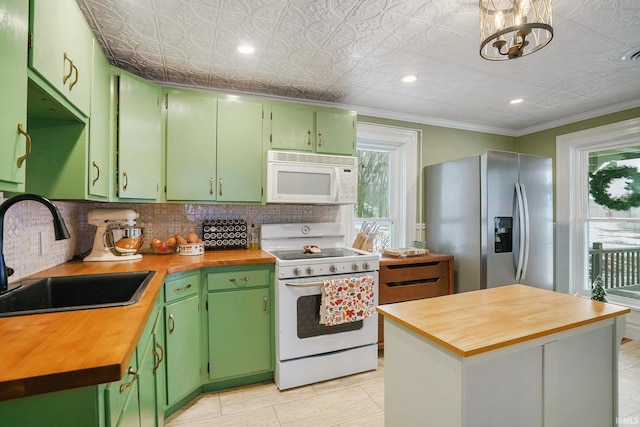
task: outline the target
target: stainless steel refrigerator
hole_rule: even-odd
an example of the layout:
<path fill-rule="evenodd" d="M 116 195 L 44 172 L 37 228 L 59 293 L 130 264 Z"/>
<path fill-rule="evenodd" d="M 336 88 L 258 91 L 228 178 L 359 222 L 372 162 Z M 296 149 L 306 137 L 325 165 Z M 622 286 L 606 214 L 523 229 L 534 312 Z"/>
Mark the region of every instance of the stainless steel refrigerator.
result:
<path fill-rule="evenodd" d="M 552 163 L 550 158 L 500 151 L 489 150 L 484 154 L 428 166 L 424 170 L 426 244 L 433 252 L 454 254 L 455 292 L 463 292 L 519 283 L 552 290 L 554 286 Z"/>

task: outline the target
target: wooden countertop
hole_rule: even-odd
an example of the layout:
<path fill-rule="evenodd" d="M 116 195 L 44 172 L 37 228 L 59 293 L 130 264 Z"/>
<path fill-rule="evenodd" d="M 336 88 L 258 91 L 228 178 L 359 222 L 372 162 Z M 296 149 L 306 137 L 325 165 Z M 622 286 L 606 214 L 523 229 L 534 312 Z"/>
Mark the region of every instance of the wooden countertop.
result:
<path fill-rule="evenodd" d="M 496 288 L 386 305 L 376 307 L 379 313 L 461 356 L 465 357 L 512 345 L 595 322 L 629 313 L 630 308 L 591 300 L 523 285 L 511 285 Z"/>
<path fill-rule="evenodd" d="M 381 266 L 390 265 L 399 265 L 420 263 L 431 262 L 436 262 L 446 260 L 452 260 L 454 256 L 446 254 L 437 254 L 431 253 L 426 255 L 407 257 L 393 257 L 382 255 L 381 254 L 380 263 Z"/>
<path fill-rule="evenodd" d="M 0 360 L 3 367 L 0 371 L 0 401 L 49 392 L 116 381 L 123 377 L 167 275 L 206 267 L 235 266 L 254 264 L 272 264 L 276 261 L 271 255 L 260 250 L 228 250 L 224 251 L 208 251 L 199 256 L 163 255 L 145 254 L 141 260 L 116 262 L 89 262 L 75 261 L 62 264 L 30 276 L 30 278 L 152 270 L 157 272 L 138 303 L 128 306 L 0 318 Z"/>

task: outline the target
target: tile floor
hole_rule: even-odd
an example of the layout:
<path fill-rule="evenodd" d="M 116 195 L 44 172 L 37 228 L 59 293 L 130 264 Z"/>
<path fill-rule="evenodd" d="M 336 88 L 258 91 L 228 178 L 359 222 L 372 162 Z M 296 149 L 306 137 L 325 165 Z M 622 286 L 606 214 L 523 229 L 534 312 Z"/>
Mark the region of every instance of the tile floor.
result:
<path fill-rule="evenodd" d="M 364 426 L 369 427 L 384 426 L 384 384 L 383 380 L 384 360 L 381 353 L 377 370 L 280 392 L 273 383 L 264 383 L 233 389 L 203 394 L 165 420 L 165 426 L 170 427 L 187 426 L 191 427 L 206 426 L 260 426 L 351 427 Z M 619 357 L 619 426 L 640 425 L 640 341 L 627 341 L 621 347 Z"/>

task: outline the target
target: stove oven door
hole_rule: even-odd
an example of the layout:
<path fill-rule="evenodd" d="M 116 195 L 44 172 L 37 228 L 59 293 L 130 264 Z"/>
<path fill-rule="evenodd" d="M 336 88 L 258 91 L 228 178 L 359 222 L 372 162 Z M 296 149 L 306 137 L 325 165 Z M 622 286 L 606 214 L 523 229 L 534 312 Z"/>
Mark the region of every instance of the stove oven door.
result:
<path fill-rule="evenodd" d="M 322 280 L 345 277 L 359 277 L 369 274 L 374 276 L 375 281 L 376 305 L 378 298 L 378 273 L 374 271 L 365 273 L 295 279 L 281 279 L 277 281 L 276 292 L 276 355 L 280 361 L 326 353 L 334 352 L 376 343 L 377 339 L 377 313 L 363 320 L 329 327 L 320 323 L 320 312 L 321 288 Z"/>

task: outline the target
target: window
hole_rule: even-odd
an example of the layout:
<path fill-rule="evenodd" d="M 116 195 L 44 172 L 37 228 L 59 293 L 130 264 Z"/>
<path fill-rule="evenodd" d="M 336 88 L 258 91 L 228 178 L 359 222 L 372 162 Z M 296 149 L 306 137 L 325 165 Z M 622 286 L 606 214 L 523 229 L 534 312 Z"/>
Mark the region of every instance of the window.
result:
<path fill-rule="evenodd" d="M 354 232 L 358 232 L 365 221 L 370 224 L 375 222 L 378 227 L 378 233 L 372 243 L 373 250 L 379 251 L 385 248 L 408 246 L 416 239 L 416 229 L 417 207 L 421 205 L 421 189 L 417 171 L 419 170 L 421 159 L 418 153 L 418 131 L 378 125 L 359 123 L 357 149 L 359 161 L 359 186 L 358 203 L 353 207 L 354 223 Z"/>
<path fill-rule="evenodd" d="M 562 292 L 589 294 L 593 278 L 599 273 L 604 274 L 603 265 L 595 265 L 595 272 L 592 265 L 597 262 L 597 251 L 616 252 L 619 248 L 628 253 L 630 247 L 640 248 L 640 217 L 638 208 L 623 209 L 612 209 L 595 200 L 591 183 L 596 172 L 608 167 L 617 167 L 638 158 L 637 148 L 640 144 L 640 119 L 633 119 L 557 137 L 556 147 L 556 231 L 556 289 Z M 629 186 L 629 180 L 623 177 L 613 179 L 600 189 L 615 199 L 635 191 Z M 623 274 L 616 271 L 618 265 L 626 267 L 630 264 L 624 261 L 613 261 L 617 266 L 606 274 L 624 278 Z"/>

